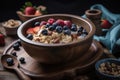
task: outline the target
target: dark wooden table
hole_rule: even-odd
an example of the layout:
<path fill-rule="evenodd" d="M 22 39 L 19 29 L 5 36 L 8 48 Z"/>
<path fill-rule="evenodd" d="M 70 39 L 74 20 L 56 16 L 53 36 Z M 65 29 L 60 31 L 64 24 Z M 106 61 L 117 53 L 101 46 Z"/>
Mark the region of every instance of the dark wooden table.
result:
<path fill-rule="evenodd" d="M 19 80 L 19 79 L 15 72 L 11 71 L 13 72 L 4 69 L 0 61 L 0 80 Z M 6 48 L 6 47 L 12 43 L 14 41 L 18 39 L 18 37 L 14 36 L 7 36 L 4 29 L 1 25 L 0 23 L 0 30 L 5 36 L 5 46 L 1 46 L 0 49 L 0 58 L 3 52 Z M 96 75 L 94 70 L 86 74 L 80 75 L 77 77 L 81 78 L 76 80 L 96 80 L 97 77 L 94 75 Z M 111 58 L 115 57 L 110 53 L 109 52 L 105 47 L 104 49 L 104 53 L 103 58 L 108 57 L 113 57 Z M 63 79 L 66 80 L 72 80 L 70 79 Z"/>

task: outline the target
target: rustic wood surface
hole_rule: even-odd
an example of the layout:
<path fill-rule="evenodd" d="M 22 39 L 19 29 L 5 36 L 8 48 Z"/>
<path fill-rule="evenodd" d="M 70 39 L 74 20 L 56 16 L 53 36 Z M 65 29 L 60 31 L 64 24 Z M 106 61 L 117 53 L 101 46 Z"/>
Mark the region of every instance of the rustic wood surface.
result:
<path fill-rule="evenodd" d="M 3 67 L 0 61 L 0 80 L 20 80 L 14 71 L 9 71 L 3 68 Z M 5 44 L 6 42 L 5 46 L 1 46 L 0 49 L 0 59 L 2 54 L 3 54 L 3 52 L 6 48 L 7 46 L 8 48 L 8 44 L 9 45 L 14 41 L 18 39 L 16 36 L 7 36 L 5 33 L 5 32 L 4 28 L 0 25 L 0 30 L 5 36 Z M 92 71 L 86 74 L 82 74 L 81 76 L 81 74 L 73 80 L 94 80 L 95 80 L 96 76 L 95 75 L 94 68 Z M 111 57 L 115 57 L 110 53 L 109 52 L 105 47 L 104 50 L 104 54 L 102 58 Z M 73 79 L 67 78 L 65 79 L 62 80 L 71 80 Z M 32 80 L 36 80 L 38 79 L 34 79 Z"/>

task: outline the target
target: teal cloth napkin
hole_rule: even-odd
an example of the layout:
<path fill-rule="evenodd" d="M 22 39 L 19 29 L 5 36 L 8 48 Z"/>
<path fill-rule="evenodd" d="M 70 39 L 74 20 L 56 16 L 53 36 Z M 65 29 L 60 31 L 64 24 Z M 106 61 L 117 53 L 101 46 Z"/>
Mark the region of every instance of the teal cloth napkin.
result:
<path fill-rule="evenodd" d="M 102 11 L 102 18 L 106 19 L 112 23 L 113 24 L 111 28 L 109 29 L 102 29 L 103 32 L 106 32 L 106 34 L 102 36 L 98 36 L 94 35 L 94 39 L 101 42 L 102 43 L 108 48 L 111 53 L 116 54 L 114 53 L 119 53 L 120 51 L 120 14 L 115 14 L 111 12 L 102 5 L 100 4 L 96 4 L 92 6 L 91 5 L 90 9 L 98 9 Z M 84 14 L 82 17 L 86 17 Z"/>

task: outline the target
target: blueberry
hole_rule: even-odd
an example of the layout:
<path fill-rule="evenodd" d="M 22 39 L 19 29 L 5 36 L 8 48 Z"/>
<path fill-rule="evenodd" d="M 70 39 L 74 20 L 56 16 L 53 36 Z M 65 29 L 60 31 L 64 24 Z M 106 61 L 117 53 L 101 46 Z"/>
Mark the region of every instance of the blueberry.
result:
<path fill-rule="evenodd" d="M 13 44 L 14 51 L 15 50 L 19 50 L 20 48 L 19 49 L 19 45 L 20 44 L 17 43 Z"/>
<path fill-rule="evenodd" d="M 32 34 L 28 34 L 27 36 L 27 40 L 28 39 L 32 40 L 33 39 L 33 35 Z"/>
<path fill-rule="evenodd" d="M 80 26 L 78 30 L 78 32 L 82 32 L 84 28 L 81 26 Z"/>
<path fill-rule="evenodd" d="M 68 30 L 64 30 L 64 34 L 67 35 L 71 35 L 71 30 L 69 28 Z"/>
<path fill-rule="evenodd" d="M 83 38 L 87 37 L 86 36 L 86 34 L 82 34 L 78 37 Z"/>
<path fill-rule="evenodd" d="M 46 29 L 42 30 L 41 34 L 42 33 L 44 35 L 48 35 L 48 32 Z"/>
<path fill-rule="evenodd" d="M 17 56 L 16 52 L 12 52 L 11 54 L 16 57 L 17 57 Z"/>
<path fill-rule="evenodd" d="M 21 46 L 21 42 L 20 38 L 17 42 L 19 45 L 20 46 Z"/>
<path fill-rule="evenodd" d="M 71 31 L 77 31 L 77 26 L 74 24 L 72 24 L 71 29 Z"/>
<path fill-rule="evenodd" d="M 6 63 L 7 61 L 8 66 L 10 66 L 14 65 L 14 60 L 11 58 L 7 58 Z"/>
<path fill-rule="evenodd" d="M 82 25 L 81 28 L 80 26 L 77 32 L 77 35 L 81 35 L 83 30 L 83 29 Z"/>
<path fill-rule="evenodd" d="M 36 22 L 35 21 L 34 26 L 39 26 L 40 24 L 40 22 Z"/>
<path fill-rule="evenodd" d="M 56 27 L 58 25 L 55 21 L 52 25 Z"/>
<path fill-rule="evenodd" d="M 23 57 L 22 56 L 19 60 L 22 64 L 25 63 L 25 58 Z"/>
<path fill-rule="evenodd" d="M 63 26 L 63 30 L 66 30 L 70 28 L 67 26 Z"/>
<path fill-rule="evenodd" d="M 56 32 L 61 33 L 63 29 L 62 30 L 62 26 L 57 26 L 56 28 Z"/>
<path fill-rule="evenodd" d="M 82 33 L 88 35 L 88 31 L 87 33 L 86 29 L 83 29 Z"/>
<path fill-rule="evenodd" d="M 48 22 L 45 26 L 45 28 L 48 28 L 50 25 Z"/>
<path fill-rule="evenodd" d="M 51 31 L 55 30 L 56 27 L 52 25 L 51 26 L 50 25 L 48 29 Z"/>

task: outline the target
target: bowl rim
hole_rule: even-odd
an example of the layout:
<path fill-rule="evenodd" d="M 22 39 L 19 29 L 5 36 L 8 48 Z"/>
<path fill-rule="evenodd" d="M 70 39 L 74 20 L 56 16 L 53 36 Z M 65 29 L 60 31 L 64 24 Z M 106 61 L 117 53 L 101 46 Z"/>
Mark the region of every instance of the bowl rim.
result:
<path fill-rule="evenodd" d="M 57 47 L 64 46 L 68 46 L 72 44 L 75 44 L 73 45 L 79 44 L 77 45 L 85 43 L 86 39 L 88 39 L 94 35 L 96 30 L 95 25 L 89 20 L 76 15 L 69 14 L 65 14 L 59 13 L 61 14 L 48 14 L 40 16 L 30 19 L 26 21 L 18 28 L 17 33 L 19 38 L 23 41 L 30 44 L 37 46 L 50 47 Z M 74 18 L 82 20 L 87 23 L 90 27 L 90 29 L 89 36 L 86 36 L 84 39 L 75 41 L 65 44 L 52 44 L 40 43 L 32 41 L 28 39 L 22 34 L 22 30 L 25 24 L 26 25 L 28 23 L 40 18 L 46 17 L 50 16 L 52 17 L 53 16 L 61 16 L 74 17 Z"/>
<path fill-rule="evenodd" d="M 102 59 L 96 62 L 95 66 L 95 70 L 100 74 L 104 76 L 111 77 L 113 78 L 120 77 L 120 76 L 116 75 L 111 75 L 103 73 L 98 70 L 100 64 L 104 63 L 105 62 L 109 62 L 113 61 L 120 62 L 120 59 L 112 58 L 104 58 L 106 59 Z"/>

